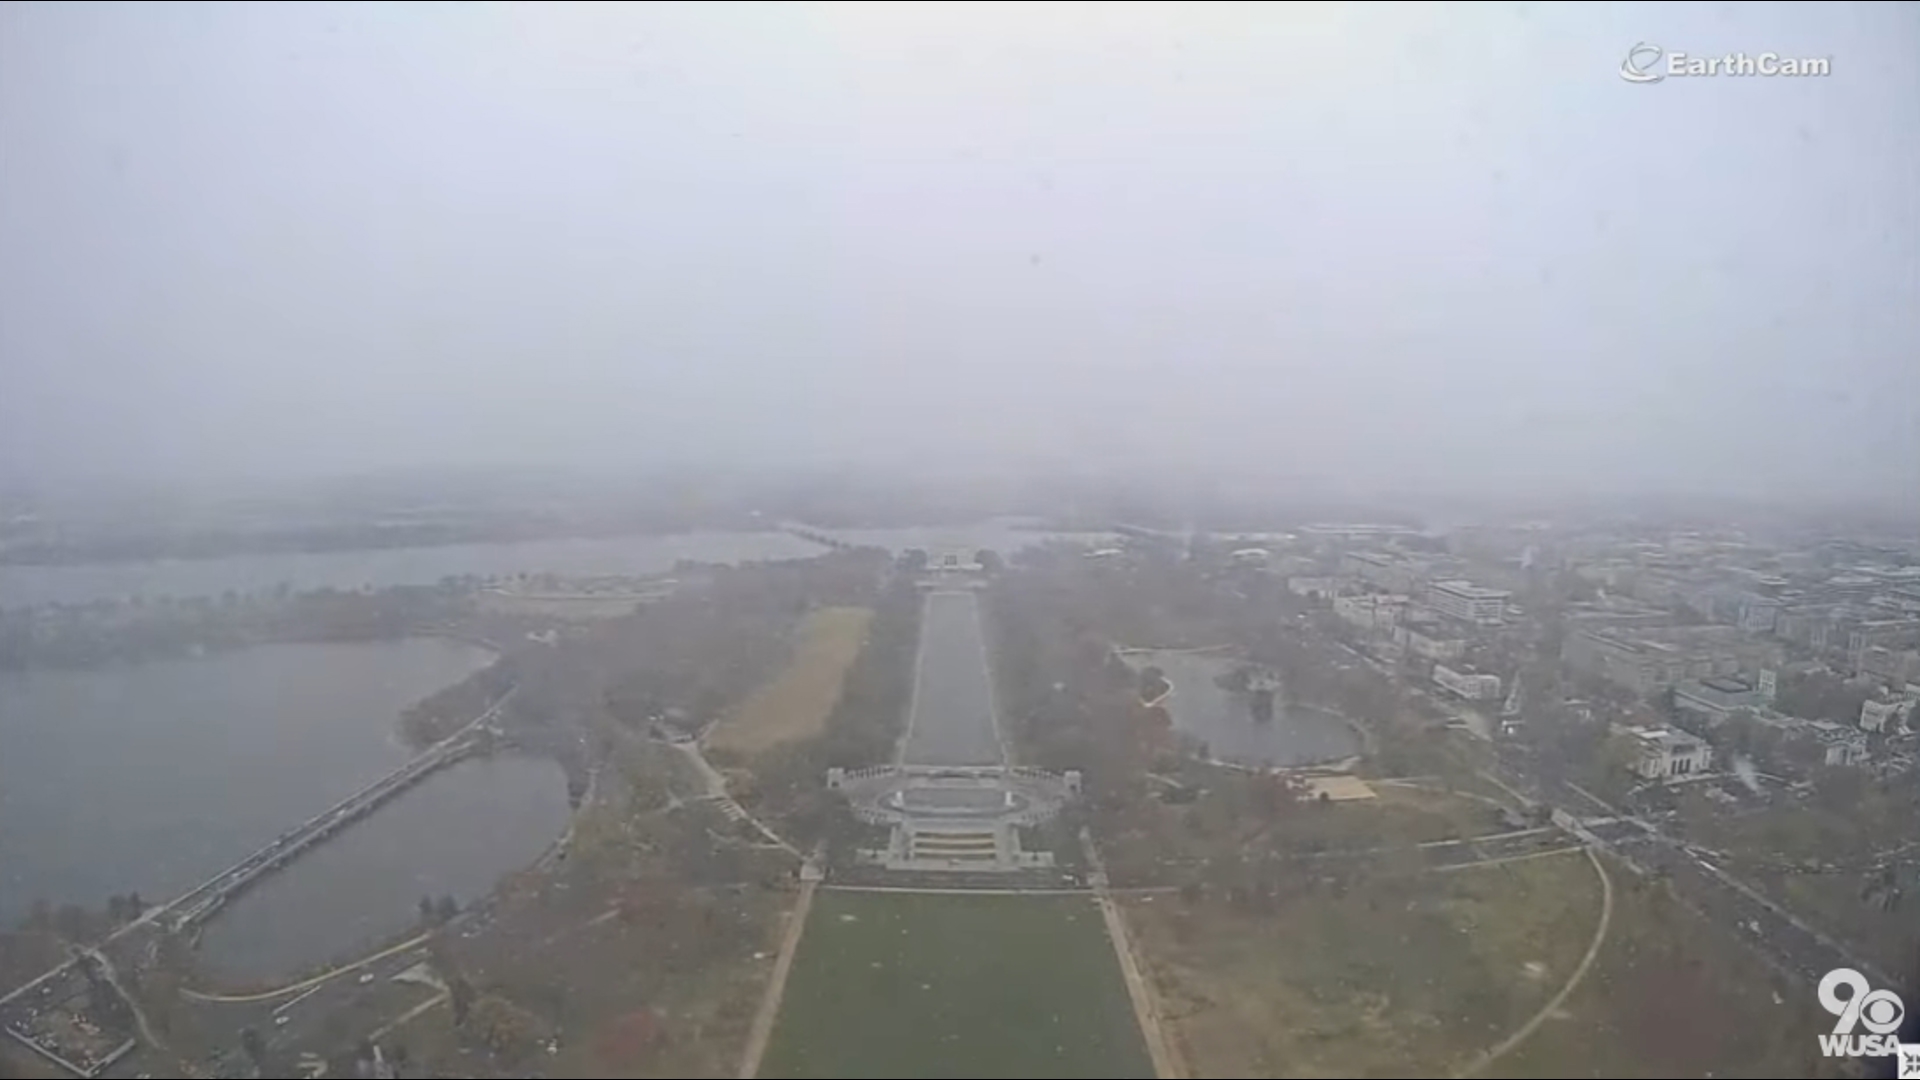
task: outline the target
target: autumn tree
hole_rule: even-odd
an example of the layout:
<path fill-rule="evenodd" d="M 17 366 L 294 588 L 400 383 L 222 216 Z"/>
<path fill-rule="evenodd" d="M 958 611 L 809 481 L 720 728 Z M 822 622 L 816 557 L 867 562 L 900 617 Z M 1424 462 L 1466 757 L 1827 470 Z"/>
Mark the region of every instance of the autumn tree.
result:
<path fill-rule="evenodd" d="M 1172 685 L 1167 678 L 1163 669 L 1155 665 L 1147 665 L 1140 670 L 1138 678 L 1138 695 L 1143 702 L 1156 702 L 1172 689 Z"/>
<path fill-rule="evenodd" d="M 499 994 L 488 993 L 479 996 L 473 1003 L 467 1019 L 466 1029 L 490 1051 L 508 1061 L 513 1061 L 531 1052 L 544 1036 L 543 1025 L 538 1017 Z"/>
<path fill-rule="evenodd" d="M 453 1021 L 456 1027 L 463 1027 L 468 1020 L 475 997 L 474 991 L 469 981 L 463 975 L 453 974 L 447 981 L 450 1005 L 453 1013 Z"/>

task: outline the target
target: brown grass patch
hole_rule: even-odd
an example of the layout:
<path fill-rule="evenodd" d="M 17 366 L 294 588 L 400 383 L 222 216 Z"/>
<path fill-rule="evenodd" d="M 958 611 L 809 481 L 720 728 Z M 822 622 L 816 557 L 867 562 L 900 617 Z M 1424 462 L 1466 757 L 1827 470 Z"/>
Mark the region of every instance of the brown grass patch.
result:
<path fill-rule="evenodd" d="M 1831 1030 L 1832 1018 L 1817 1006 L 1813 986 L 1784 978 L 1765 967 L 1727 924 L 1703 919 L 1673 900 L 1665 886 L 1638 879 L 1617 864 L 1609 863 L 1616 886 L 1613 926 L 1592 970 L 1552 1020 L 1482 1075 L 1489 1077 L 1665 1078 L 1677 1076 L 1830 1077 L 1848 1074 L 1839 1061 L 1819 1058 L 1816 1034 Z"/>
<path fill-rule="evenodd" d="M 1584 858 L 1568 855 L 1459 873 L 1387 877 L 1337 889 L 1317 886 L 1291 896 L 1270 913 L 1252 914 L 1210 898 L 1191 905 L 1169 895 L 1128 898 L 1125 915 L 1160 994 L 1172 1036 L 1180 1042 L 1197 1076 L 1441 1077 L 1524 1022 L 1566 981 L 1591 938 L 1598 909 L 1598 884 Z"/>
<path fill-rule="evenodd" d="M 751 754 L 777 745 L 820 734 L 839 699 L 845 674 L 863 646 L 873 611 L 862 607 L 827 607 L 811 612 L 796 630 L 792 657 L 783 671 L 756 691 L 718 725 L 708 742 L 716 749 Z"/>

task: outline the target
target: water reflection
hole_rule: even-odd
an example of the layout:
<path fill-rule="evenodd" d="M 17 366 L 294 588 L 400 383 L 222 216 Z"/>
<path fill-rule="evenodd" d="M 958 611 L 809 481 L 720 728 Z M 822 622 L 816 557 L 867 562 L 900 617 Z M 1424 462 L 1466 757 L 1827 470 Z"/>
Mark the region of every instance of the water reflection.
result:
<path fill-rule="evenodd" d="M 203 966 L 222 979 L 249 981 L 286 975 L 390 938 L 417 923 L 419 897 L 452 895 L 463 907 L 487 894 L 501 876 L 531 864 L 563 832 L 569 812 L 564 772 L 550 760 L 502 754 L 492 758 L 466 760 L 436 774 L 244 894 L 210 923 L 199 947 Z"/>
<path fill-rule="evenodd" d="M 1287 703 L 1284 691 L 1276 699 L 1271 720 L 1256 719 L 1250 695 L 1229 690 L 1219 682 L 1239 665 L 1239 661 L 1212 655 L 1162 651 L 1129 654 L 1125 659 L 1136 670 L 1157 665 L 1174 687 L 1164 703 L 1177 730 L 1205 743 L 1210 757 L 1230 763 L 1251 766 L 1297 766 L 1338 761 L 1360 752 L 1360 737 L 1338 716 L 1315 708 Z"/>
<path fill-rule="evenodd" d="M 153 900 L 167 900 L 243 858 L 291 827 L 391 771 L 412 755 L 395 737 L 394 722 L 403 707 L 491 662 L 490 652 L 437 638 L 374 643 L 269 645 L 202 657 L 95 669 L 0 673 L 0 921 L 17 921 L 35 899 L 97 907 L 113 894 L 136 891 Z M 224 975 L 256 979 L 311 964 L 406 927 L 423 892 L 469 900 L 484 894 L 502 874 L 528 864 L 563 831 L 568 813 L 565 774 L 547 760 L 503 756 L 461 763 L 433 776 L 251 889 L 210 923 L 202 946 L 207 962 Z"/>
<path fill-rule="evenodd" d="M 241 859 L 282 832 L 391 771 L 411 755 L 395 736 L 395 718 L 406 705 L 490 662 L 492 654 L 471 646 L 433 638 L 378 643 L 269 645 L 201 657 L 92 669 L 0 673 L 0 922 L 19 919 L 34 899 L 97 906 L 114 893 L 137 891 L 150 898 L 170 897 Z"/>

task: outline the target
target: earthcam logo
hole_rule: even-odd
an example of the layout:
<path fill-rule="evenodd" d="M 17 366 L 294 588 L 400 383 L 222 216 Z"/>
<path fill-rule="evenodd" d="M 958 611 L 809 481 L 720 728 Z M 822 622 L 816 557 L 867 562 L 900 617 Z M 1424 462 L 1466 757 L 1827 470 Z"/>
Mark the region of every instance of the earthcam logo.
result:
<path fill-rule="evenodd" d="M 1794 77 L 1825 76 L 1831 74 L 1831 57 L 1792 57 L 1775 51 L 1764 51 L 1756 53 L 1736 52 L 1715 56 L 1701 56 L 1670 50 L 1649 42 L 1638 42 L 1629 49 L 1620 64 L 1619 75 L 1625 81 L 1637 84 L 1659 83 L 1669 78 L 1692 78 L 1716 76 L 1743 77 Z"/>
<path fill-rule="evenodd" d="M 1837 1017 L 1832 1033 L 1818 1035 L 1822 1054 L 1827 1057 L 1900 1057 L 1900 1077 L 1920 1076 L 1920 1044 L 1901 1044 L 1897 1033 L 1905 1017 L 1904 1003 L 1898 994 L 1888 989 L 1873 990 L 1864 976 L 1852 969 L 1842 968 L 1829 971 L 1820 981 L 1817 991 L 1820 1006 Z"/>
<path fill-rule="evenodd" d="M 1650 83 L 1662 81 L 1665 77 L 1662 67 L 1665 52 L 1661 47 L 1642 41 L 1631 48 L 1621 63 L 1620 74 L 1625 81 L 1636 83 Z"/>

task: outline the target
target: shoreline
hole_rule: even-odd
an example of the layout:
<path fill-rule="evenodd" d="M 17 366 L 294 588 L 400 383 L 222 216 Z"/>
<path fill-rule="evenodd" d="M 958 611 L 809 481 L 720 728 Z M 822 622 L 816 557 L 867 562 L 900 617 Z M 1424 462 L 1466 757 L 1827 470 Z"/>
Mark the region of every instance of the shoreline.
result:
<path fill-rule="evenodd" d="M 486 650 L 496 660 L 506 652 L 505 646 L 477 634 L 431 626 L 424 626 L 394 634 L 329 636 L 299 632 L 263 635 L 239 640 L 208 642 L 201 641 L 95 658 L 64 661 L 46 658 L 0 665 L 0 675 L 15 673 L 26 675 L 42 672 L 97 672 L 171 661 L 192 660 L 241 652 L 255 648 L 288 645 L 349 645 L 378 644 L 427 639 L 452 641 Z"/>
<path fill-rule="evenodd" d="M 0 552 L 0 571 L 202 563 L 234 558 L 350 554 L 360 552 L 429 551 L 458 547 L 529 544 L 581 540 L 603 540 L 630 537 L 656 537 L 714 533 L 758 534 L 783 531 L 777 526 L 748 527 L 742 524 L 717 523 L 673 528 L 625 528 L 573 530 L 527 534 L 489 535 L 481 533 L 423 541 L 421 537 L 395 538 L 394 542 L 323 544 L 241 545 L 202 552 L 155 552 L 123 555 L 24 558 Z"/>
<path fill-rule="evenodd" d="M 253 648 L 292 645 L 388 645 L 419 640 L 444 641 L 484 651 L 490 659 L 475 666 L 467 675 L 437 687 L 394 711 L 392 719 L 384 728 L 380 740 L 414 757 L 427 749 L 409 739 L 403 725 L 407 710 L 492 668 L 506 652 L 500 645 L 486 639 L 454 632 L 432 631 L 388 637 L 347 640 L 268 640 L 184 654 L 115 661 L 81 667 L 41 665 L 16 669 L 0 669 L 0 679 L 10 674 L 25 676 L 48 672 L 99 673 L 166 662 L 224 657 Z M 473 757 L 482 760 L 513 757 L 552 762 L 560 768 L 563 784 L 570 785 L 573 779 L 568 762 L 558 755 L 539 747 L 522 744 L 510 738 Z M 570 807 L 567 821 L 555 838 L 530 861 L 504 873 L 519 873 L 551 857 L 556 847 L 570 837 L 574 821 L 587 802 L 583 799 L 581 808 Z M 41 896 L 54 911 L 70 906 L 93 913 L 106 896 L 89 896 L 60 900 Z M 0 936 L 30 932 L 30 913 L 24 913 L 0 926 Z M 463 764 L 455 762 L 422 779 L 417 786 L 432 783 L 441 774 Z M 355 823 L 362 826 L 377 819 L 378 809 Z M 473 902 L 477 906 L 492 898 L 494 887 Z M 347 950 L 361 947 L 359 943 L 346 946 Z M 198 948 L 198 933 L 193 944 Z"/>
<path fill-rule="evenodd" d="M 1363 725 L 1339 710 L 1322 705 L 1297 703 L 1287 708 L 1321 713 L 1339 720 L 1353 732 L 1360 744 L 1355 752 L 1338 756 L 1285 763 L 1249 764 L 1212 756 L 1193 755 L 1194 759 L 1212 766 L 1249 773 L 1302 772 L 1350 773 L 1376 750 L 1371 732 Z M 1177 683 L 1162 674 L 1168 688 L 1151 701 L 1135 698 L 1146 708 L 1160 707 L 1174 695 Z M 1176 734 L 1199 739 L 1193 732 L 1182 730 L 1168 709 Z M 1167 650 L 1131 650 L 1137 653 L 1171 651 Z M 1190 652 L 1211 651 L 1212 647 L 1205 650 L 1186 650 Z"/>

